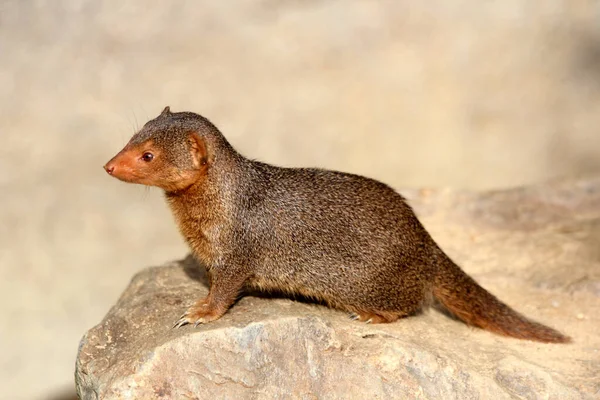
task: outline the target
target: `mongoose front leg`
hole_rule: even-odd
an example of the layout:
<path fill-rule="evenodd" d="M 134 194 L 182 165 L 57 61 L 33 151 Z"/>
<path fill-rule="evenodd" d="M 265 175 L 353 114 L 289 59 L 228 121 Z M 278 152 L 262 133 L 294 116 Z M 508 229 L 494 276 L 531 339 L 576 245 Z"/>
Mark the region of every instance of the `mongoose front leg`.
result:
<path fill-rule="evenodd" d="M 233 276 L 229 274 L 224 275 L 214 274 L 211 280 L 211 285 L 208 296 L 199 300 L 185 312 L 172 328 L 177 328 L 189 324 L 194 324 L 195 327 L 203 323 L 207 323 L 218 319 L 223 316 L 233 303 L 243 287 L 245 277 Z"/>

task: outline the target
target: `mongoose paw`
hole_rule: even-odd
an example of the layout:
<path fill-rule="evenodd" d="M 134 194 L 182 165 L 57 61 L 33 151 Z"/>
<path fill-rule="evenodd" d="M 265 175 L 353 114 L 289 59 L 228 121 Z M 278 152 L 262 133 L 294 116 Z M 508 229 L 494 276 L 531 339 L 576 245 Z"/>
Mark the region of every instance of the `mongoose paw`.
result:
<path fill-rule="evenodd" d="M 190 324 L 194 324 L 194 328 L 201 324 L 210 322 L 220 318 L 224 314 L 217 310 L 209 308 L 209 306 L 205 300 L 201 300 L 193 306 L 188 309 L 173 326 L 172 329 L 179 328 L 186 325 Z"/>
<path fill-rule="evenodd" d="M 362 319 L 363 318 L 359 315 L 355 313 L 351 313 L 349 316 L 350 319 L 354 321 L 360 321 L 369 324 L 372 322 L 372 318 L 370 318 L 366 320 Z"/>
<path fill-rule="evenodd" d="M 398 319 L 399 315 L 392 313 L 382 313 L 382 315 L 376 313 L 368 312 L 360 312 L 358 313 L 351 313 L 349 317 L 353 320 L 357 320 L 369 324 L 375 324 L 392 322 Z"/>

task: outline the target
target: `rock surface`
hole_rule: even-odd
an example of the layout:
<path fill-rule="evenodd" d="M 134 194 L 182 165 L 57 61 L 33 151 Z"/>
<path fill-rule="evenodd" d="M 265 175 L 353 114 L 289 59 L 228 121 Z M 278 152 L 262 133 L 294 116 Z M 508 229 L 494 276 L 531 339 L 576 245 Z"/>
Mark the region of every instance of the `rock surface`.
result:
<path fill-rule="evenodd" d="M 569 182 L 558 182 L 529 188 L 483 193 L 421 190 L 404 193 L 439 244 L 480 283 L 516 309 L 573 337 L 573 345 L 547 345 L 501 337 L 467 326 L 435 310 L 391 324 L 373 326 L 349 320 L 344 313 L 316 305 L 284 299 L 249 296 L 243 298 L 220 320 L 204 326 L 170 329 L 173 323 L 190 303 L 207 292 L 204 275 L 191 258 L 140 272 L 102 322 L 85 334 L 80 344 L 76 373 L 77 390 L 82 399 L 195 398 L 259 399 L 412 398 L 434 399 L 503 398 L 536 399 L 591 399 L 600 396 L 600 209 L 600 178 Z"/>

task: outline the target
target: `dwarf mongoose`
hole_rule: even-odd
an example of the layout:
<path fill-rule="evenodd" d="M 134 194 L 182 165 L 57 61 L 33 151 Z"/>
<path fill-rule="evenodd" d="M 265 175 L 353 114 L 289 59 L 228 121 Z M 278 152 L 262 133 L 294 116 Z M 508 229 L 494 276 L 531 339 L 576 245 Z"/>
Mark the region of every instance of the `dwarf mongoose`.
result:
<path fill-rule="evenodd" d="M 424 228 L 402 196 L 385 184 L 362 176 L 319 169 L 278 167 L 246 158 L 237 152 L 214 125 L 202 116 L 189 112 L 172 113 L 167 106 L 158 117 L 146 123 L 117 155 L 104 166 L 107 173 L 123 181 L 162 188 L 182 234 L 198 260 L 206 266 L 210 282 L 209 294 L 187 310 L 175 325 L 207 323 L 222 317 L 245 287 L 301 295 L 319 300 L 332 307 L 350 312 L 354 318 L 371 323 L 391 322 L 416 313 L 434 297 L 453 314 L 468 324 L 503 335 L 543 342 L 569 342 L 569 338 L 553 329 L 527 319 L 503 303 L 480 286 L 454 263 L 439 247 Z"/>

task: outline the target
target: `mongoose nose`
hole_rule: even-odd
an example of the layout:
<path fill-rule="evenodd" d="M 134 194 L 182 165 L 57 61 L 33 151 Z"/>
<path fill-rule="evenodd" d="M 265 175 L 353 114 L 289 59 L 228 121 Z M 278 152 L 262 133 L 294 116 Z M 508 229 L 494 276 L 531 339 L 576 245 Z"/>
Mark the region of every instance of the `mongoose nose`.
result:
<path fill-rule="evenodd" d="M 114 171 L 114 166 L 107 164 L 102 168 L 104 168 L 106 172 L 110 175 L 112 175 Z"/>

